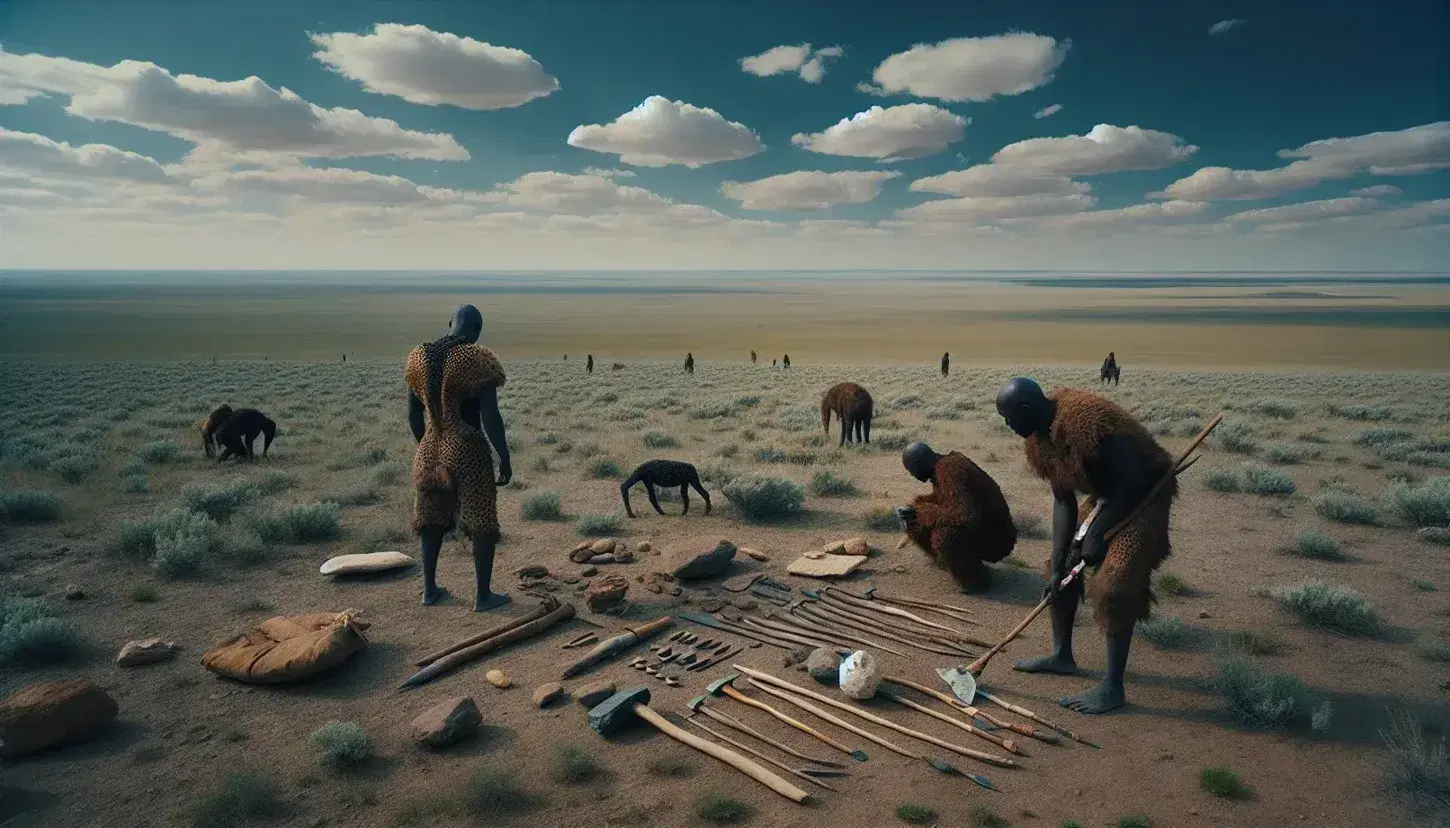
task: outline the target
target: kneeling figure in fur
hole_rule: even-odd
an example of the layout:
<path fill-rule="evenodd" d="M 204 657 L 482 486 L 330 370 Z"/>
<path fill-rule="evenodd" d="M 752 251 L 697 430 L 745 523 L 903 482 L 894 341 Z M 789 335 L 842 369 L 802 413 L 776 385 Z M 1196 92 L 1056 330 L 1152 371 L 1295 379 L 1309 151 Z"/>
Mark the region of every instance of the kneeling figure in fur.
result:
<path fill-rule="evenodd" d="M 1007 504 L 999 486 L 988 474 L 963 454 L 953 451 L 945 455 L 936 454 L 925 442 L 917 442 L 905 450 L 902 460 L 906 469 L 915 479 L 932 484 L 932 492 L 914 497 L 913 506 L 898 510 L 911 540 L 930 557 L 936 565 L 947 570 L 964 592 L 982 591 L 990 585 L 992 571 L 984 564 L 998 562 L 1009 555 L 1015 546 L 1016 530 Z"/>

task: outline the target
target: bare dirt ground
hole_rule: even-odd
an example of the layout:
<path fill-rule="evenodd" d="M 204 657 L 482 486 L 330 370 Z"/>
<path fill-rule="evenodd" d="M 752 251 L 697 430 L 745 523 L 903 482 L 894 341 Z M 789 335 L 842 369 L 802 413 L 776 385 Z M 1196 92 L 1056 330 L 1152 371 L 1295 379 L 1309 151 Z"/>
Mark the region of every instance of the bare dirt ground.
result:
<path fill-rule="evenodd" d="M 714 793 L 743 804 L 743 823 L 764 826 L 893 826 L 900 805 L 926 806 L 941 826 L 1305 826 L 1348 828 L 1415 824 L 1407 807 L 1383 785 L 1384 768 L 1413 765 L 1415 751 L 1388 752 L 1380 731 L 1405 710 L 1434 743 L 1450 721 L 1444 701 L 1450 675 L 1450 561 L 1416 524 L 1437 522 L 1435 491 L 1447 462 L 1445 375 L 1177 373 L 1133 369 L 1104 394 L 1137 412 L 1173 453 L 1215 412 L 1228 412 L 1204 459 L 1185 475 L 1173 523 L 1174 555 L 1162 570 L 1181 579 L 1134 644 L 1125 709 L 1094 718 L 1065 711 L 1054 700 L 1095 684 L 1103 663 L 1102 640 L 1086 611 L 1079 620 L 1080 677 L 1029 676 L 1010 670 L 1010 658 L 1039 652 L 1049 640 L 1045 618 L 987 669 L 984 684 L 1103 746 L 1025 744 L 1021 770 L 994 769 L 951 755 L 954 765 L 989 776 L 1001 791 L 991 792 L 875 747 L 811 806 L 798 806 L 644 725 L 615 740 L 598 737 L 574 702 L 537 710 L 530 694 L 579 653 L 559 645 L 592 627 L 575 620 L 407 693 L 394 692 L 420 655 L 533 608 L 510 572 L 541 563 L 561 579 L 579 574 L 568 558 L 584 516 L 624 515 L 607 459 L 624 471 L 653 456 L 690 460 L 711 478 L 712 515 L 668 499 L 660 517 L 635 490 L 636 513 L 611 536 L 661 547 L 690 535 L 711 534 L 769 553 L 768 574 L 795 587 L 819 585 L 783 572 L 799 553 L 857 535 L 882 551 L 844 584 L 970 607 L 991 639 L 1010 629 L 1038 598 L 1049 541 L 1029 531 L 987 595 L 958 596 L 947 576 L 870 515 L 926 489 L 903 472 L 898 453 L 913 438 L 967 453 L 1001 484 L 1022 527 L 1050 519 L 1050 491 L 1024 469 L 1020 441 L 1001 427 L 991 402 L 1002 381 L 1022 371 L 1050 386 L 1096 387 L 1096 371 L 1077 369 L 933 369 L 796 363 L 793 369 L 700 361 L 692 378 L 674 364 L 632 362 L 586 375 L 582 360 L 522 362 L 501 351 L 510 379 L 501 392 L 517 483 L 499 493 L 504 536 L 494 571 L 516 603 L 484 617 L 471 612 L 471 560 L 462 543 L 449 542 L 439 572 L 453 599 L 422 608 L 419 571 L 338 583 L 316 571 L 332 555 L 390 548 L 417 554 L 408 527 L 411 448 L 400 362 L 0 365 L 0 454 L 11 525 L 0 526 L 0 581 L 6 601 L 36 600 L 74 631 L 80 646 L 58 665 L 0 662 L 0 692 L 54 678 L 88 677 L 120 703 L 119 719 L 94 741 L 0 764 L 0 824 L 19 826 L 707 825 L 699 800 Z M 201 668 L 200 653 L 274 614 L 352 609 L 371 622 L 369 647 L 326 678 L 295 685 L 256 688 L 221 679 Z M 118 551 L 124 526 L 231 491 L 241 508 L 200 535 L 200 570 L 172 578 L 186 561 Z M 220 464 L 203 457 L 193 424 L 220 402 L 266 410 L 280 426 L 267 460 Z M 864 384 L 878 400 L 872 446 L 840 448 L 822 437 L 817 407 L 823 389 L 847 378 Z M 761 523 L 744 520 L 719 483 L 741 473 L 790 478 L 807 490 L 800 513 Z M 468 693 L 484 718 L 479 737 L 438 753 L 410 741 L 410 719 L 441 700 Z M 677 690 L 628 668 L 626 654 L 565 683 L 571 689 L 598 679 L 650 686 L 656 709 L 678 713 L 726 668 L 684 674 Z M 280 507 L 339 503 L 336 537 L 303 544 L 260 540 L 255 529 Z M 308 735 L 329 721 L 356 722 L 371 739 L 372 759 L 347 773 L 320 765 Z M 716 582 L 683 585 L 683 596 L 653 595 L 633 579 L 652 567 L 650 555 L 610 568 L 631 578 L 629 619 L 653 618 L 722 593 Z M 1236 717 L 1216 680 L 1227 661 L 1303 680 L 1242 691 L 1260 725 Z M 1304 620 L 1266 592 L 1315 579 L 1353 590 Z M 186 648 L 175 661 L 124 670 L 113 659 L 127 639 L 167 636 Z M 248 818 L 225 777 L 243 770 L 275 785 L 276 815 Z M 919 713 L 882 705 L 879 714 L 970 748 L 1001 750 Z M 719 708 L 810 754 L 824 746 L 732 701 Z M 888 671 L 939 687 L 933 668 L 953 662 L 921 653 L 907 660 L 883 653 Z M 819 690 L 807 675 L 784 666 L 782 649 L 748 649 L 740 662 Z M 1235 772 L 1248 791 L 1239 798 L 1214 797 L 1200 786 L 1200 772 L 1215 765 Z M 559 781 L 559 751 L 577 747 L 601 767 L 581 782 Z M 1419 754 L 1421 789 L 1446 794 L 1444 759 Z M 525 520 L 524 501 L 557 492 L 563 520 Z M 1323 531 L 1343 550 L 1338 560 L 1305 557 L 1304 532 Z M 506 773 L 535 800 L 488 798 L 488 773 Z M 855 495 L 818 496 L 812 479 L 827 468 L 856 486 Z M 556 596 L 612 630 L 626 619 L 589 614 L 576 584 L 560 582 Z M 58 495 L 59 519 L 44 520 L 45 505 L 26 490 Z M 506 671 L 514 686 L 500 691 L 483 680 L 488 668 Z M 1374 512 L 1374 524 L 1346 523 L 1357 504 Z M 6 653 L 25 631 L 0 630 Z M 867 725 L 912 750 L 929 747 Z M 83 587 L 84 599 L 64 600 L 67 585 Z M 1363 633 L 1372 605 L 1381 623 Z"/>

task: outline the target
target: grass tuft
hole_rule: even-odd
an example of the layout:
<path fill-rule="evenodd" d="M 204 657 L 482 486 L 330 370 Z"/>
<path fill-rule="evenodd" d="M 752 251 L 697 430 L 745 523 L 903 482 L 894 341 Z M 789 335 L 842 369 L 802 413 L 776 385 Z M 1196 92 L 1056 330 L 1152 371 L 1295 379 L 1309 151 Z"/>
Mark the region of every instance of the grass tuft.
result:
<path fill-rule="evenodd" d="M 596 514 L 583 516 L 578 519 L 575 530 L 581 535 L 588 536 L 607 536 L 617 534 L 623 525 L 619 516 L 614 514 Z"/>
<path fill-rule="evenodd" d="M 1273 655 L 1281 651 L 1282 646 L 1278 640 L 1268 634 L 1252 630 L 1234 630 L 1228 637 L 1229 645 L 1235 650 L 1246 655 L 1261 656 Z"/>
<path fill-rule="evenodd" d="M 247 523 L 251 532 L 266 542 L 275 543 L 298 544 L 320 542 L 335 539 L 341 535 L 341 508 L 339 504 L 330 502 L 299 504 L 253 515 Z"/>
<path fill-rule="evenodd" d="M 1445 815 L 1450 812 L 1450 761 L 1443 736 L 1433 742 L 1426 734 L 1422 725 L 1407 710 L 1392 712 L 1389 731 L 1381 730 L 1379 734 L 1386 748 L 1382 761 L 1382 782 L 1387 792 L 1402 800 L 1420 815 L 1439 817 L 1443 821 Z"/>
<path fill-rule="evenodd" d="M 1158 572 L 1154 579 L 1156 588 L 1160 592 L 1173 596 L 1181 596 L 1191 591 L 1191 587 L 1186 580 L 1176 574 L 1166 571 Z"/>
<path fill-rule="evenodd" d="M 1243 490 L 1249 493 L 1261 495 L 1284 496 L 1292 494 L 1296 491 L 1296 485 L 1289 474 L 1280 470 L 1249 463 L 1245 463 L 1241 469 Z"/>
<path fill-rule="evenodd" d="M 676 438 L 665 432 L 657 430 L 649 430 L 644 433 L 642 437 L 643 444 L 647 447 L 658 449 L 679 447 L 680 443 Z"/>
<path fill-rule="evenodd" d="M 859 489 L 854 482 L 837 474 L 831 470 L 827 469 L 816 473 L 812 478 L 811 491 L 818 496 L 852 496 L 859 493 Z"/>
<path fill-rule="evenodd" d="M 1317 701 L 1298 677 L 1290 674 L 1266 674 L 1251 664 L 1231 661 L 1222 665 L 1219 674 L 1213 681 L 1214 687 L 1224 699 L 1230 713 L 1242 723 L 1259 728 L 1288 727 L 1292 722 L 1313 716 L 1312 708 Z"/>
<path fill-rule="evenodd" d="M 485 770 L 478 772 L 469 779 L 461 796 L 462 804 L 467 811 L 482 817 L 505 816 L 536 810 L 544 804 L 543 798 L 528 791 L 520 785 L 510 773 Z"/>
<path fill-rule="evenodd" d="M 1303 532 L 1298 536 L 1295 549 L 1299 555 L 1312 559 L 1336 561 L 1345 558 L 1338 542 L 1323 532 L 1312 530 Z"/>
<path fill-rule="evenodd" d="M 1316 496 L 1313 500 L 1315 511 L 1324 518 L 1341 524 L 1375 526 L 1380 524 L 1381 520 L 1377 509 L 1362 498 L 1350 492 L 1331 490 Z"/>
<path fill-rule="evenodd" d="M 19 525 L 52 523 L 60 519 L 62 512 L 62 499 L 56 494 L 37 490 L 20 489 L 0 492 L 0 522 L 8 522 Z"/>
<path fill-rule="evenodd" d="M 1450 527 L 1450 476 L 1436 476 L 1417 484 L 1401 484 L 1393 489 L 1389 497 L 1389 508 L 1401 518 L 1415 527 Z"/>
<path fill-rule="evenodd" d="M 695 811 L 697 816 L 704 820 L 713 824 L 735 824 L 743 822 L 753 814 L 753 809 L 745 803 L 724 796 L 717 793 L 707 793 L 697 801 Z"/>
<path fill-rule="evenodd" d="M 561 500 L 558 493 L 550 490 L 543 490 L 528 495 L 521 504 L 521 515 L 525 520 L 546 521 L 557 521 L 562 519 L 563 513 Z"/>
<path fill-rule="evenodd" d="M 647 767 L 652 774 L 663 777 L 672 778 L 685 778 L 693 776 L 697 770 L 696 765 L 688 760 L 675 755 L 665 755 L 650 760 Z"/>
<path fill-rule="evenodd" d="M 760 522 L 781 518 L 800 511 L 805 499 L 805 487 L 787 478 L 755 476 L 734 479 L 722 488 L 724 495 L 736 508 L 746 520 Z"/>
<path fill-rule="evenodd" d="M 1352 636 L 1372 635 L 1381 630 L 1382 620 L 1376 607 L 1354 590 L 1317 581 L 1309 581 L 1297 586 L 1273 589 L 1270 594 L 1282 609 L 1295 615 L 1305 624 Z"/>
<path fill-rule="evenodd" d="M 1243 799 L 1247 798 L 1248 791 L 1243 785 L 1237 774 L 1227 768 L 1218 766 L 1205 768 L 1200 772 L 1200 786 L 1206 792 L 1214 796 L 1231 799 Z"/>
<path fill-rule="evenodd" d="M 935 822 L 938 816 L 935 810 L 926 806 L 914 804 L 904 804 L 896 808 L 895 813 L 900 820 L 909 824 L 923 825 Z"/>
<path fill-rule="evenodd" d="M 341 770 L 353 769 L 365 763 L 372 757 L 373 749 L 371 739 L 356 722 L 329 721 L 311 734 L 309 741 L 320 760 L 324 765 Z"/>
<path fill-rule="evenodd" d="M 562 746 L 554 753 L 550 777 L 556 782 L 568 784 L 579 784 L 597 779 L 604 775 L 605 769 L 590 753 L 576 746 Z"/>
<path fill-rule="evenodd" d="M 1181 650 L 1191 645 L 1196 636 L 1195 631 L 1179 618 L 1171 617 L 1162 619 L 1148 619 L 1138 623 L 1138 634 L 1160 649 L 1169 650 Z"/>
<path fill-rule="evenodd" d="M 595 460 L 589 465 L 588 476 L 593 479 L 619 479 L 624 476 L 624 472 L 617 462 L 611 459 L 601 458 Z"/>
<path fill-rule="evenodd" d="M 272 779 L 256 773 L 238 772 L 226 774 L 216 791 L 200 799 L 191 810 L 191 824 L 196 828 L 249 828 L 259 820 L 273 819 L 284 815 L 287 811 L 280 786 Z"/>

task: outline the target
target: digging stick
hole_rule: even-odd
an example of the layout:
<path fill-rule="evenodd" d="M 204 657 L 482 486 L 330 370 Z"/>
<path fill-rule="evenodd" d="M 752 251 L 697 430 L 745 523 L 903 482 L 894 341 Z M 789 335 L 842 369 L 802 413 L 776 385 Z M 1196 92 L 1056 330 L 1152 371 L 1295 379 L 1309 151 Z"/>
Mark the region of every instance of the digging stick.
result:
<path fill-rule="evenodd" d="M 773 765 L 789 773 L 828 790 L 836 791 L 837 789 L 819 780 L 805 774 L 761 753 L 737 740 L 722 734 L 708 727 L 702 723 L 694 720 L 693 716 L 687 716 L 683 718 L 688 723 L 713 736 L 717 739 Z"/>
<path fill-rule="evenodd" d="M 865 600 L 876 600 L 895 605 L 933 611 L 970 624 L 980 623 L 964 616 L 972 614 L 971 610 L 941 603 L 929 602 L 923 600 L 884 596 L 872 590 L 868 590 Z"/>
<path fill-rule="evenodd" d="M 878 694 L 890 699 L 909 708 L 953 725 L 971 734 L 985 739 L 1014 754 L 1024 756 L 1028 755 L 1018 747 L 1014 740 L 1003 738 L 982 730 L 972 725 L 917 703 L 900 695 L 887 690 L 878 690 Z"/>
<path fill-rule="evenodd" d="M 1030 738 L 1034 738 L 1049 744 L 1060 744 L 1060 738 L 1056 733 L 1039 730 L 1029 725 L 1006 721 L 972 705 L 966 704 L 949 695 L 904 678 L 892 676 L 883 676 L 882 681 L 912 689 L 939 700 L 954 709 L 974 717 L 979 716 L 994 725 Z"/>
<path fill-rule="evenodd" d="M 812 704 L 751 677 L 749 680 L 752 686 L 768 694 L 781 699 L 811 713 L 819 718 L 876 743 L 903 756 L 913 759 L 924 759 L 923 755 L 914 753 L 872 733 L 842 720 Z"/>
<path fill-rule="evenodd" d="M 782 638 L 767 634 L 760 630 L 754 630 L 730 623 L 709 615 L 691 612 L 680 613 L 680 617 L 695 623 L 745 638 L 787 650 L 794 650 L 803 645 L 799 643 L 792 643 Z M 829 647 L 839 654 L 849 654 L 850 650 L 846 648 Z M 825 646 L 817 643 L 811 646 Z"/>
<path fill-rule="evenodd" d="M 823 592 L 824 596 L 870 612 L 899 617 L 926 628 L 942 631 L 955 639 L 984 646 L 989 646 L 956 629 L 927 620 L 903 609 L 858 598 L 837 588 L 827 587 Z"/>
<path fill-rule="evenodd" d="M 813 637 L 797 633 L 770 629 L 764 633 L 783 641 L 794 642 L 799 646 L 809 646 L 815 648 L 831 648 L 836 645 L 826 641 L 819 640 L 819 636 Z M 742 624 L 741 629 L 750 629 L 750 627 Z"/>
<path fill-rule="evenodd" d="M 813 764 L 831 768 L 844 768 L 843 764 L 809 756 L 783 743 L 766 736 L 733 716 L 717 711 L 703 704 L 704 695 L 689 703 L 695 711 L 704 714 L 720 723 L 746 734 L 789 755 Z"/>
<path fill-rule="evenodd" d="M 831 630 L 823 626 L 817 631 L 824 633 L 828 632 L 833 634 L 836 639 L 855 643 L 904 657 L 909 657 L 906 653 L 855 634 Z M 768 611 L 764 618 L 769 620 L 747 618 L 746 622 L 754 621 L 763 626 L 777 626 L 785 628 L 798 630 L 808 633 L 813 630 L 801 624 L 799 619 L 794 616 L 778 616 Z"/>
<path fill-rule="evenodd" d="M 545 600 L 535 609 L 524 615 L 464 639 L 454 644 L 431 653 L 414 662 L 415 667 L 424 667 L 452 653 L 522 626 L 540 618 L 549 613 L 554 607 Z"/>
<path fill-rule="evenodd" d="M 882 628 L 904 635 L 909 635 L 928 640 L 943 637 L 942 633 L 934 627 L 924 627 L 903 619 L 885 616 L 872 612 L 865 611 L 854 605 L 844 602 L 826 592 L 809 591 L 807 597 L 817 598 L 817 605 L 838 614 L 846 616 L 870 626 Z M 959 642 L 971 638 L 954 632 L 949 639 Z"/>
<path fill-rule="evenodd" d="M 853 749 L 815 729 L 787 715 L 770 705 L 745 695 L 735 688 L 731 682 L 734 676 L 712 683 L 711 688 L 717 688 L 727 696 L 745 705 L 765 712 L 778 720 L 795 728 L 850 756 L 857 761 L 867 761 L 868 757 L 863 750 Z"/>
<path fill-rule="evenodd" d="M 513 629 L 449 654 L 431 663 L 413 675 L 397 689 L 402 690 L 421 685 L 464 663 L 515 642 L 525 640 L 541 633 L 561 622 L 574 617 L 575 609 L 571 603 L 558 604 L 553 598 L 549 599 L 556 606 L 545 615 Z"/>
<path fill-rule="evenodd" d="M 589 666 L 648 638 L 674 623 L 670 616 L 664 616 L 637 628 L 626 628 L 626 632 L 611 637 L 602 641 L 568 667 L 562 674 L 562 678 L 569 678 Z"/>
<path fill-rule="evenodd" d="M 1101 749 L 1100 745 L 1079 736 L 1071 731 L 1040 716 L 1027 709 L 1001 699 L 988 691 L 978 688 L 977 694 L 1011 712 L 1029 719 L 1061 733 L 1070 739 L 1097 749 Z"/>
<path fill-rule="evenodd" d="M 741 621 L 746 626 L 765 630 L 775 634 L 785 634 L 797 636 L 802 638 L 819 639 L 835 646 L 842 646 L 842 641 L 849 640 L 838 634 L 825 635 L 832 631 L 811 629 L 799 626 L 791 626 L 778 621 L 773 621 L 753 616 L 744 616 Z"/>
<path fill-rule="evenodd" d="M 753 681 L 758 679 L 855 715 L 865 720 L 973 759 L 999 767 L 1008 768 L 1022 767 L 1013 760 L 953 744 L 930 735 L 895 723 L 858 708 L 779 679 L 769 674 L 732 664 L 732 668 L 739 670 Z"/>
<path fill-rule="evenodd" d="M 951 657 L 958 657 L 964 654 L 958 651 L 943 649 L 930 644 L 911 640 L 871 621 L 843 612 L 836 608 L 817 602 L 808 606 L 802 605 L 796 608 L 819 623 L 825 621 L 839 626 L 870 633 L 884 638 L 902 643 L 924 651 Z M 819 613 L 826 618 L 817 617 L 815 613 Z"/>

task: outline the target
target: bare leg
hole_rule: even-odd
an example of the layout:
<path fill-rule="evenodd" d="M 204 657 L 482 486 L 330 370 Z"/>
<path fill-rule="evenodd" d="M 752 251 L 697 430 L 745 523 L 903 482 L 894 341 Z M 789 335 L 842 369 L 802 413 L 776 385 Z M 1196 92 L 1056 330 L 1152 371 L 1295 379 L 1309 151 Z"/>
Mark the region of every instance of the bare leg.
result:
<path fill-rule="evenodd" d="M 506 594 L 491 592 L 491 578 L 496 548 L 496 538 L 486 537 L 473 537 L 473 551 L 475 571 L 476 591 L 475 612 L 484 612 L 505 605 L 511 601 L 511 597 Z"/>
<path fill-rule="evenodd" d="M 436 582 L 436 571 L 438 558 L 442 547 L 445 533 L 441 530 L 433 529 L 426 529 L 420 533 L 420 549 L 422 558 L 424 579 L 422 605 L 431 606 L 447 594 L 447 590 L 438 586 Z"/>
<path fill-rule="evenodd" d="M 687 515 L 689 511 L 689 507 L 688 484 L 682 484 L 680 488 L 680 493 L 683 505 L 682 515 Z"/>
<path fill-rule="evenodd" d="M 1054 652 L 1050 655 L 1034 658 L 1017 660 L 1013 665 L 1016 670 L 1029 673 L 1042 672 L 1071 675 L 1077 670 L 1072 648 L 1072 637 L 1076 613 L 1082 596 L 1081 582 L 1075 582 L 1066 590 L 1060 591 L 1056 602 L 1051 607 Z"/>
<path fill-rule="evenodd" d="M 1107 671 L 1099 686 L 1077 695 L 1065 697 L 1058 701 L 1061 706 L 1086 714 L 1100 714 L 1120 707 L 1125 703 L 1124 676 L 1134 628 L 1130 626 L 1125 630 L 1107 634 Z"/>
<path fill-rule="evenodd" d="M 645 483 L 649 501 L 657 513 L 661 515 L 665 514 L 658 501 L 653 483 L 646 481 Z"/>

